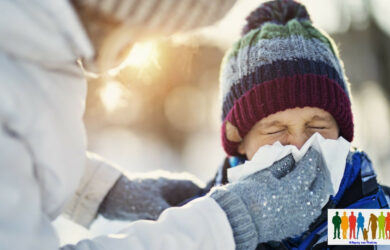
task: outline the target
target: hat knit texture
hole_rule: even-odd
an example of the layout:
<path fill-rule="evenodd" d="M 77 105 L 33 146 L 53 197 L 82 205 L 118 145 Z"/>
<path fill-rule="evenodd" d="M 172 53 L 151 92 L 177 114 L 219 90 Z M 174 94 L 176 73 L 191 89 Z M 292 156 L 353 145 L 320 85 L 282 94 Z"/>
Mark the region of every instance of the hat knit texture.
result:
<path fill-rule="evenodd" d="M 241 37 L 225 55 L 221 67 L 220 82 L 222 105 L 222 126 L 221 133 L 223 147 L 228 155 L 239 155 L 237 148 L 240 142 L 229 141 L 226 135 L 226 125 L 228 121 L 238 129 L 239 135 L 243 138 L 257 122 L 271 114 L 291 108 L 315 107 L 320 108 L 330 113 L 336 121 L 340 129 L 340 135 L 350 142 L 353 138 L 353 118 L 351 108 L 351 99 L 348 82 L 334 42 L 327 34 L 314 27 L 307 11 L 303 5 L 292 0 L 276 0 L 264 3 L 249 15 Z"/>

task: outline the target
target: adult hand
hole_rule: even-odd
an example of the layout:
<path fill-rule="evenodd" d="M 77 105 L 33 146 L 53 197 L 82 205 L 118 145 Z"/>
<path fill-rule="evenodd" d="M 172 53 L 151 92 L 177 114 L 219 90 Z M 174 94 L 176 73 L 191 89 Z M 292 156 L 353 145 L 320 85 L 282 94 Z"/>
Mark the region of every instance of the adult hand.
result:
<path fill-rule="evenodd" d="M 197 183 L 201 182 L 189 174 L 174 174 L 162 171 L 158 171 L 134 177 L 121 176 L 116 183 L 108 193 L 99 208 L 98 212 L 108 219 L 125 220 L 150 219 L 156 220 L 162 211 L 172 206 L 176 206 L 187 199 L 192 197 L 200 193 L 201 189 Z"/>

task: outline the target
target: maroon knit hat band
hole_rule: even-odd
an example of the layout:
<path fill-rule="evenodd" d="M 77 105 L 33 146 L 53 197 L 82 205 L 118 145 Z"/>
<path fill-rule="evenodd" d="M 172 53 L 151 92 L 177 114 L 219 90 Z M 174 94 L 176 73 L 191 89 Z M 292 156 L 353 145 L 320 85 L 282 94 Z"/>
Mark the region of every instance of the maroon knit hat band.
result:
<path fill-rule="evenodd" d="M 340 136 L 343 136 L 347 141 L 352 141 L 353 137 L 353 120 L 350 101 L 345 92 L 338 83 L 328 77 L 314 74 L 307 74 L 303 75 L 297 75 L 286 77 L 278 78 L 256 85 L 237 100 L 223 122 L 221 132 L 223 146 L 226 152 L 230 155 L 239 155 L 237 148 L 240 143 L 229 141 L 226 137 L 226 122 L 228 121 L 237 128 L 241 138 L 244 138 L 253 126 L 259 121 L 267 116 L 289 108 L 306 107 L 315 107 L 320 108 L 330 113 L 336 121 L 340 130 Z"/>

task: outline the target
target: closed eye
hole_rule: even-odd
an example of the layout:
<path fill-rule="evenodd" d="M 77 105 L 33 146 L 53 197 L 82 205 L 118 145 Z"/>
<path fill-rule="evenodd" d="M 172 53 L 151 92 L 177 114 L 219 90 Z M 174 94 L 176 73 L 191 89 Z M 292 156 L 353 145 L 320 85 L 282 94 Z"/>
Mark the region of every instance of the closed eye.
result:
<path fill-rule="evenodd" d="M 284 129 L 280 130 L 279 130 L 271 132 L 268 132 L 265 134 L 269 135 L 276 134 L 284 131 Z"/>
<path fill-rule="evenodd" d="M 310 126 L 307 128 L 314 129 L 318 129 L 319 130 L 326 129 L 326 127 L 318 127 Z"/>

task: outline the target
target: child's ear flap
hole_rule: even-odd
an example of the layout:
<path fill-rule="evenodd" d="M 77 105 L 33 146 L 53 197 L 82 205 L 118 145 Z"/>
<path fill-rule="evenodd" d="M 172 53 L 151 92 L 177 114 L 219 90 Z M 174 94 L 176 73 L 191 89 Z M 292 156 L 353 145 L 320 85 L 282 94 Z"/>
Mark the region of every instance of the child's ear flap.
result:
<path fill-rule="evenodd" d="M 242 139 L 238 131 L 237 127 L 236 127 L 231 123 L 228 121 L 227 120 L 225 127 L 226 134 L 226 138 L 230 141 L 235 142 L 241 142 L 242 140 Z"/>

